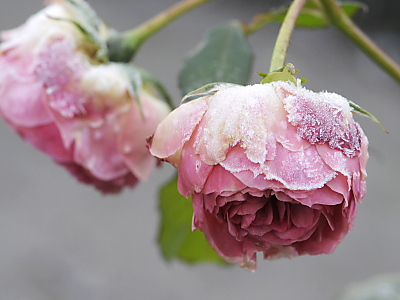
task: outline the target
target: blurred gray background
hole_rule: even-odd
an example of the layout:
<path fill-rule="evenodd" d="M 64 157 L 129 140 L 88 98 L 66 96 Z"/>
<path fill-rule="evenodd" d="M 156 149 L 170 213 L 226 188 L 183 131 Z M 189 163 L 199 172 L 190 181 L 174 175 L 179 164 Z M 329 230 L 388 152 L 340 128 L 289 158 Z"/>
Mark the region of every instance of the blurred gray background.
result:
<path fill-rule="evenodd" d="M 335 91 L 354 101 L 378 117 L 390 134 L 386 134 L 373 122 L 365 118 L 357 117 L 370 140 L 370 158 L 368 168 L 368 193 L 359 209 L 354 228 L 332 255 L 309 256 L 271 261 L 259 259 L 257 272 L 250 273 L 237 267 L 223 268 L 211 265 L 191 266 L 176 262 L 168 263 L 163 260 L 156 245 L 158 218 L 156 197 L 158 188 L 173 172 L 172 167 L 165 165 L 155 173 L 150 181 L 116 196 L 103 196 L 90 187 L 79 184 L 62 168 L 53 163 L 50 158 L 32 148 L 11 131 L 3 121 L 0 125 L 0 299 L 13 300 L 58 300 L 189 299 L 295 299 L 300 300 L 319 299 L 335 299 L 347 284 L 381 273 L 400 271 L 400 201 L 399 197 L 400 143 L 400 85 L 383 72 L 335 28 L 323 30 L 295 30 L 288 58 L 301 71 L 300 76 L 309 79 L 305 86 L 316 91 L 322 90 Z M 135 63 L 149 70 L 162 81 L 178 103 L 180 98 L 176 77 L 182 63 L 182 57 L 195 46 L 208 28 L 233 18 L 248 22 L 255 13 L 283 4 L 288 1 L 216 0 L 177 20 L 148 41 L 137 55 Z M 370 1 L 370 11 L 358 15 L 356 20 L 387 53 L 400 62 L 400 46 L 399 1 Z M 173 0 L 90 0 L 90 4 L 104 20 L 120 30 L 130 29 L 177 2 Z M 0 29 L 11 29 L 23 23 L 27 17 L 43 7 L 42 0 L 0 0 Z M 267 72 L 278 25 L 270 25 L 249 38 L 256 55 L 254 72 Z M 255 75 L 251 83 L 255 83 L 260 79 Z"/>

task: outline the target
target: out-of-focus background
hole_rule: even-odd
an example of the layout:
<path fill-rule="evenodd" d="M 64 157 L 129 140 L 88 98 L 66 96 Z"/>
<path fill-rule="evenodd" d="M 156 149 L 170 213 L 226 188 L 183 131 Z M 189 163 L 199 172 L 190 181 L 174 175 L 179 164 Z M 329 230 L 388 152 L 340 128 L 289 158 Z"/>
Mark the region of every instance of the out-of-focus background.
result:
<path fill-rule="evenodd" d="M 321 299 L 335 299 L 347 284 L 381 273 L 400 271 L 400 201 L 399 197 L 400 143 L 400 85 L 383 72 L 335 28 L 321 30 L 295 30 L 288 58 L 308 81 L 305 86 L 316 91 L 323 90 L 334 91 L 354 101 L 378 117 L 389 134 L 384 133 L 374 122 L 362 117 L 357 118 L 370 140 L 370 158 L 368 168 L 368 193 L 359 209 L 354 228 L 333 254 L 267 261 L 259 259 L 257 272 L 250 273 L 237 267 L 220 267 L 212 265 L 191 266 L 176 262 L 167 263 L 162 258 L 156 244 L 158 220 L 157 193 L 159 186 L 173 174 L 172 168 L 166 164 L 155 173 L 150 181 L 116 196 L 103 196 L 91 187 L 79 184 L 62 168 L 21 140 L 3 121 L 0 125 L 0 300 L 58 300 L 191 299 L 294 299 L 298 300 Z M 287 3 L 287 1 L 249 0 L 216 0 L 178 19 L 145 43 L 135 60 L 136 64 L 150 71 L 162 81 L 178 103 L 180 95 L 177 85 L 177 74 L 182 64 L 182 57 L 195 46 L 208 28 L 233 18 L 248 22 L 254 14 Z M 370 11 L 357 14 L 356 20 L 380 46 L 396 60 L 400 62 L 400 5 L 399 1 L 369 0 Z M 119 30 L 125 30 L 139 24 L 178 1 L 171 0 L 91 0 L 90 3 L 102 18 Z M 43 7 L 42 0 L 1 0 L 0 5 L 0 30 L 9 29 L 22 24 L 27 17 Z M 249 38 L 256 55 L 254 72 L 266 72 L 279 26 L 270 25 Z M 254 76 L 251 83 L 256 83 L 260 78 Z"/>

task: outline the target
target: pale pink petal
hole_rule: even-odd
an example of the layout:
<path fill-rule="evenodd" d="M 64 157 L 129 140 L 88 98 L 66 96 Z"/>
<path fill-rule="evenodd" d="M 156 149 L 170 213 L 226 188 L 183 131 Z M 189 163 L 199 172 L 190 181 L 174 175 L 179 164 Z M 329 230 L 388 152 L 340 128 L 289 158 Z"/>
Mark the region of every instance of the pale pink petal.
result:
<path fill-rule="evenodd" d="M 196 126 L 201 120 L 207 108 L 207 104 L 203 97 L 184 104 L 183 104 L 168 115 L 158 126 L 153 137 L 150 147 L 150 153 L 159 158 L 167 158 L 175 153 L 182 148 L 183 144 L 189 140 Z"/>
<path fill-rule="evenodd" d="M 0 84 L 0 112 L 9 122 L 19 126 L 31 127 L 44 125 L 52 122 L 52 117 L 46 109 L 44 103 L 45 94 L 41 83 L 32 78 L 15 78 L 13 74 L 8 74 L 8 76 L 2 76 Z"/>
<path fill-rule="evenodd" d="M 102 180 L 112 180 L 118 177 L 125 175 L 129 172 L 125 164 L 125 160 L 122 154 L 117 151 L 117 147 L 118 127 L 114 124 L 119 120 L 112 119 L 110 120 L 106 120 L 106 123 L 97 128 L 86 127 L 80 132 L 80 136 L 76 138 L 75 143 L 74 160 L 92 173 L 93 175 Z"/>
<path fill-rule="evenodd" d="M 121 125 L 118 141 L 119 152 L 123 154 L 126 163 L 128 167 L 139 180 L 147 180 L 156 164 L 156 159 L 152 156 L 150 154 L 146 146 L 146 138 L 153 134 L 158 124 L 169 112 L 168 106 L 159 100 L 146 93 L 142 93 L 140 98 L 141 102 L 141 107 L 143 115 L 141 115 L 140 109 L 137 104 L 133 102 L 129 111 L 121 117 Z"/>

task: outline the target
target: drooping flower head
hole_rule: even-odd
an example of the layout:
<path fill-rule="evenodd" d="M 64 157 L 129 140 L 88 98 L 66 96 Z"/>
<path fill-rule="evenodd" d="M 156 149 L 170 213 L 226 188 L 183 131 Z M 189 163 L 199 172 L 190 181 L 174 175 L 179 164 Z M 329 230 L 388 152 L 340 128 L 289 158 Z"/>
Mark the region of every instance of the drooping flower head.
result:
<path fill-rule="evenodd" d="M 50 156 L 58 163 L 64 166 L 82 182 L 92 184 L 105 193 L 118 192 L 125 186 L 133 187 L 138 180 L 146 180 L 157 161 L 146 150 L 145 139 L 154 131 L 156 126 L 169 112 L 168 106 L 158 98 L 155 88 L 150 84 L 143 81 L 139 71 L 126 65 L 107 62 L 104 32 L 106 28 L 84 1 L 61 1 L 54 1 L 41 11 L 29 18 L 25 24 L 18 28 L 3 32 L 0 48 L 0 113 L 13 129 L 32 145 Z"/>
<path fill-rule="evenodd" d="M 289 82 L 277 81 L 276 82 L 246 86 L 215 86 L 214 91 L 180 106 L 161 122 L 149 143 L 150 151 L 154 156 L 169 162 L 178 168 L 178 191 L 185 196 L 192 195 L 194 213 L 193 227 L 202 230 L 206 238 L 219 255 L 227 261 L 252 270 L 256 268 L 256 252 L 263 252 L 265 258 L 270 259 L 308 254 L 313 255 L 332 252 L 353 225 L 357 204 L 365 194 L 366 185 L 367 139 L 359 125 L 354 121 L 349 101 L 337 94 L 325 92 L 315 93 Z"/>

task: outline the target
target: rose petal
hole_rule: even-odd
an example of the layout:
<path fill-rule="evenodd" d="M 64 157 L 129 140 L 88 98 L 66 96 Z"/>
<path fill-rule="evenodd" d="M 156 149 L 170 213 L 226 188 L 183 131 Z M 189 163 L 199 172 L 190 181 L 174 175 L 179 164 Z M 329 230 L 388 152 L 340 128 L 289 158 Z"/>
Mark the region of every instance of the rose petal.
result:
<path fill-rule="evenodd" d="M 159 158 L 167 158 L 182 148 L 183 144 L 189 140 L 196 126 L 201 120 L 207 108 L 207 104 L 203 98 L 201 98 L 181 105 L 167 116 L 162 123 L 160 123 L 156 130 L 150 146 L 150 153 Z"/>
<path fill-rule="evenodd" d="M 141 108 L 133 102 L 128 112 L 124 114 L 121 120 L 121 127 L 118 139 L 118 146 L 119 150 L 123 155 L 125 163 L 135 176 L 140 180 L 147 180 L 156 164 L 156 159 L 151 156 L 146 146 L 146 140 L 155 130 L 160 121 L 168 114 L 169 110 L 168 106 L 164 103 L 154 98 L 147 93 L 141 93 L 140 98 L 141 104 Z M 141 109 L 142 111 L 143 115 L 141 115 Z"/>
<path fill-rule="evenodd" d="M 204 179 L 207 180 L 202 191 L 202 192 L 206 194 L 211 193 L 216 193 L 220 194 L 227 191 L 239 191 L 247 187 L 244 184 L 229 172 L 220 165 L 217 165 L 212 168 L 212 171 L 208 173 Z M 204 177 L 199 177 L 202 178 Z"/>
<path fill-rule="evenodd" d="M 278 144 L 276 158 L 272 161 L 267 161 L 267 173 L 265 178 L 271 180 L 276 180 L 284 184 L 285 188 L 292 190 L 310 190 L 320 188 L 325 184 L 336 176 L 336 172 L 326 165 L 323 160 L 319 156 L 315 147 L 309 147 L 302 151 L 293 152 L 286 149 Z"/>

